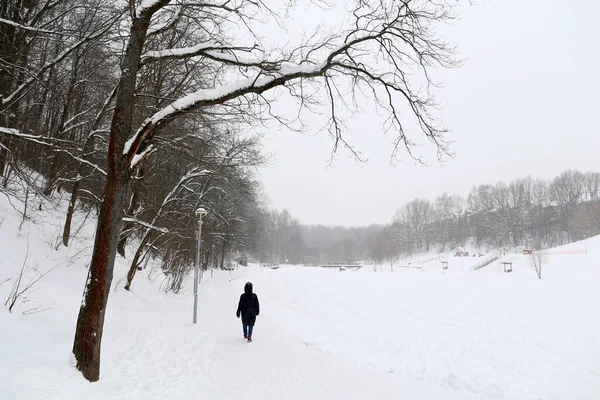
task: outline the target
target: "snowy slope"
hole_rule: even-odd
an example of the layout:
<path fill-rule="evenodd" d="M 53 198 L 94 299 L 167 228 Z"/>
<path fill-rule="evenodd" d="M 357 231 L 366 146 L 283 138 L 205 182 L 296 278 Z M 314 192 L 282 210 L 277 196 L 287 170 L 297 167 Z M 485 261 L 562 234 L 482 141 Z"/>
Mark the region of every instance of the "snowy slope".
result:
<path fill-rule="evenodd" d="M 252 267 L 206 276 L 201 286 L 199 324 L 192 325 L 192 299 L 188 285 L 181 295 L 165 294 L 159 290 L 161 277 L 150 281 L 145 271 L 135 279 L 132 293 L 121 289 L 127 263 L 119 258 L 107 314 L 102 352 L 101 381 L 89 385 L 73 367 L 70 353 L 94 227 L 91 221 L 86 224 L 71 249 L 53 249 L 60 230 L 61 210 L 33 214 L 33 220 L 25 223 L 20 234 L 16 234 L 19 220 L 4 198 L 0 198 L 0 247 L 0 281 L 13 276 L 20 267 L 29 240 L 29 263 L 43 270 L 64 262 L 41 280 L 27 302 L 17 305 L 11 315 L 5 307 L 0 308 L 0 399 L 305 399 L 492 399 L 597 400 L 600 396 L 600 293 L 597 289 L 600 276 L 593 257 L 579 257 L 574 264 L 587 274 L 575 274 L 558 264 L 548 268 L 548 279 L 538 280 L 534 273 L 451 273 L 402 269 L 382 274 L 365 268 L 356 272 L 284 266 L 278 269 Z M 262 304 L 252 344 L 245 343 L 234 311 L 244 284 L 251 279 Z M 13 281 L 0 285 L 0 298 L 5 299 Z M 23 315 L 24 311 L 40 306 L 45 311 Z M 71 263 L 64 261 L 81 252 Z"/>
<path fill-rule="evenodd" d="M 586 280 L 590 279 L 597 282 L 600 278 L 600 235 L 580 241 L 557 247 L 543 250 L 544 257 L 545 261 L 542 267 L 542 276 L 544 280 Z M 503 273 L 501 262 L 513 262 L 513 274 L 531 276 L 535 276 L 535 270 L 532 258 L 531 256 L 521 254 L 515 251 L 511 251 L 505 255 L 501 256 L 499 260 L 476 272 L 499 272 Z"/>

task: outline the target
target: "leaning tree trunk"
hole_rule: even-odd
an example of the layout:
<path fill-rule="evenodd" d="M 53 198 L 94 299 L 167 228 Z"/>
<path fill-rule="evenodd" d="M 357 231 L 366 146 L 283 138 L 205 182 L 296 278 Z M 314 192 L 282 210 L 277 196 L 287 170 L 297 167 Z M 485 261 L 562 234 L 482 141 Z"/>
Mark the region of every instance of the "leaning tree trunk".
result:
<path fill-rule="evenodd" d="M 128 157 L 122 154 L 127 137 L 132 132 L 132 118 L 136 77 L 139 68 L 140 58 L 152 12 L 146 12 L 133 19 L 127 48 L 121 64 L 121 70 L 114 112 L 111 124 L 107 163 L 107 179 L 97 227 L 94 248 L 84 293 L 84 298 L 79 311 L 73 348 L 73 352 L 76 360 L 76 366 L 87 380 L 93 382 L 99 380 L 101 342 L 106 308 L 112 279 L 117 246 L 121 229 L 123 212 L 129 172 Z"/>
<path fill-rule="evenodd" d="M 131 263 L 130 268 L 127 275 L 127 281 L 125 287 L 126 290 L 130 290 L 130 288 L 138 267 L 142 253 L 146 243 L 147 243 L 149 236 L 147 232 L 139 245 L 137 250 Z"/>
<path fill-rule="evenodd" d="M 77 176 L 74 184 L 72 190 L 71 197 L 65 220 L 65 223 L 63 231 L 63 242 L 64 246 L 68 246 L 71 231 L 72 221 L 78 196 L 79 196 L 79 188 L 82 181 L 81 175 L 83 167 L 82 165 L 79 165 L 77 172 Z M 84 156 L 87 152 L 89 146 L 91 141 L 89 136 L 85 141 L 81 155 Z"/>
<path fill-rule="evenodd" d="M 80 180 L 79 177 L 75 182 L 72 191 L 64 227 L 63 232 L 63 245 L 68 247 L 70 236 L 72 220 L 78 195 Z"/>
<path fill-rule="evenodd" d="M 125 233 L 134 227 L 133 223 L 129 222 L 125 222 L 125 223 L 120 234 L 120 236 L 117 247 L 117 252 L 120 256 L 124 258 L 125 256 L 126 247 L 127 243 L 128 235 L 129 234 Z"/>

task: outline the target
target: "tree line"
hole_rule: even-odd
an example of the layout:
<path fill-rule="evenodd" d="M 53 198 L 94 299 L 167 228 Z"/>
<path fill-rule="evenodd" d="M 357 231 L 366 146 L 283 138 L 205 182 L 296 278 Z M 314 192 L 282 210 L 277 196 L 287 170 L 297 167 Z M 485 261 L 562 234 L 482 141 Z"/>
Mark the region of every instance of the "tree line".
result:
<path fill-rule="evenodd" d="M 433 250 L 443 252 L 471 243 L 480 251 L 484 252 L 491 248 L 523 246 L 538 250 L 557 246 L 600 234 L 600 173 L 566 170 L 554 179 L 545 180 L 529 177 L 514 180 L 509 183 L 501 182 L 473 186 L 466 197 L 444 193 L 431 200 L 424 198 L 417 198 L 400 207 L 389 224 L 350 228 L 302 225 L 285 210 L 281 212 L 271 212 L 265 221 L 268 227 L 260 238 L 262 242 L 258 256 L 263 260 L 316 265 L 331 262 L 371 261 L 380 264 L 386 260 L 392 263 L 400 257 Z"/>

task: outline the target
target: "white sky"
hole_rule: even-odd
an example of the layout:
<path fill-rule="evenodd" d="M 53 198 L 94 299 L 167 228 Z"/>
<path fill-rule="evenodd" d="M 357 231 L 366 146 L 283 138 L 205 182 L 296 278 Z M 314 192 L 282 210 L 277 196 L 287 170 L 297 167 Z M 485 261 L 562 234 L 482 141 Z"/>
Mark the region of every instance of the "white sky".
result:
<path fill-rule="evenodd" d="M 385 136 L 378 120 L 368 113 L 354 116 L 348 120 L 349 138 L 370 161 L 360 166 L 345 151 L 341 151 L 332 167 L 326 166 L 333 143 L 327 134 L 314 135 L 314 131 L 303 135 L 287 131 L 269 132 L 264 150 L 276 154 L 272 165 L 260 169 L 262 182 L 274 208 L 289 210 L 301 223 L 352 226 L 389 222 L 397 208 L 416 197 L 434 198 L 445 191 L 465 196 L 473 185 L 520 178 L 528 175 L 549 179 L 568 168 L 600 171 L 600 134 L 596 121 L 600 113 L 600 43 L 600 25 L 596 22 L 600 13 L 600 2 L 596 0 L 492 0 L 460 8 L 460 19 L 443 35 L 447 40 L 458 45 L 459 56 L 467 61 L 461 69 L 440 72 L 439 78 L 445 86 L 438 98 L 447 105 L 439 114 L 453 133 L 455 157 L 442 166 L 430 156 L 430 167 L 418 166 L 406 156 L 394 167 L 389 164 L 391 134 Z M 426 144 L 423 150 L 431 152 L 431 147 Z"/>

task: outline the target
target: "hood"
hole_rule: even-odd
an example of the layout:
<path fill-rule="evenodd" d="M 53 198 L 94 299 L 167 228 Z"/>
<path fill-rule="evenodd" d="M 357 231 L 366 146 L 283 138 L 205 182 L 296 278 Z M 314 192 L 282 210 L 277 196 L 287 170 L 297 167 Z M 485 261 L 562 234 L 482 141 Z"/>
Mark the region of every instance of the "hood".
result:
<path fill-rule="evenodd" d="M 253 292 L 253 284 L 251 282 L 247 282 L 244 287 L 244 292 L 248 294 Z"/>

